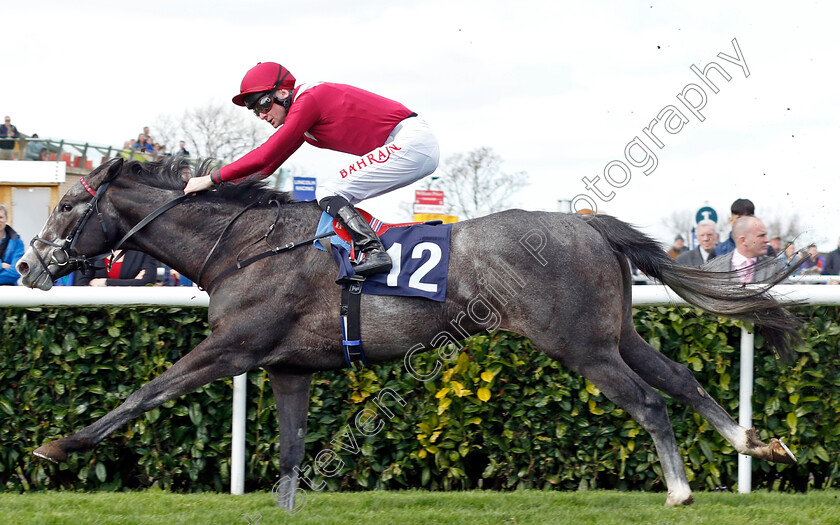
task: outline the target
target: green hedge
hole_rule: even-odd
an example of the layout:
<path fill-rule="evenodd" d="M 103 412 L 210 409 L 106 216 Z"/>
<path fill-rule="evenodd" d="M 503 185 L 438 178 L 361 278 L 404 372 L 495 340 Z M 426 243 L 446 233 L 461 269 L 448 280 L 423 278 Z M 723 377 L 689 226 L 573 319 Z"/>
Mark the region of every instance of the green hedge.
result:
<path fill-rule="evenodd" d="M 533 349 L 529 341 L 502 333 L 474 337 L 436 380 L 423 383 L 408 376 L 401 361 L 371 369 L 318 374 L 313 384 L 304 466 L 310 466 L 321 449 L 333 448 L 345 467 L 325 480 L 331 490 L 418 487 L 440 490 L 468 488 L 605 488 L 657 490 L 664 488 L 657 457 L 648 434 L 588 382 Z M 152 486 L 187 492 L 222 491 L 229 487 L 232 380 L 218 381 L 139 417 L 89 452 L 72 454 L 66 462 L 56 466 L 31 456 L 41 443 L 72 433 L 99 418 L 197 344 L 207 333 L 204 309 L 146 308 L 0 309 L 3 320 L 0 345 L 0 491 L 24 491 L 58 487 L 79 490 L 114 490 Z M 840 314 L 836 308 L 805 308 L 798 313 L 807 320 L 806 346 L 792 367 L 777 362 L 756 338 L 754 421 L 762 437 L 782 436 L 800 458 L 796 466 L 782 466 L 754 460 L 753 486 L 792 490 L 839 485 L 840 471 L 840 441 Z M 635 318 L 640 333 L 663 353 L 692 368 L 700 383 L 733 415 L 738 411 L 739 325 L 689 308 L 658 307 L 639 310 Z M 669 402 L 671 419 L 694 489 L 732 488 L 737 476 L 737 454 L 707 423 L 689 409 Z M 278 478 L 277 437 L 273 395 L 264 372 L 249 373 L 246 490 L 268 490 Z M 329 443 L 364 408 L 376 411 L 384 425 L 376 436 L 365 438 L 355 431 L 358 449 L 355 454 Z M 389 388 L 407 403 L 384 402 L 394 416 L 390 420 L 374 399 L 383 388 Z M 419 353 L 413 362 L 420 371 L 432 370 L 436 355 Z"/>

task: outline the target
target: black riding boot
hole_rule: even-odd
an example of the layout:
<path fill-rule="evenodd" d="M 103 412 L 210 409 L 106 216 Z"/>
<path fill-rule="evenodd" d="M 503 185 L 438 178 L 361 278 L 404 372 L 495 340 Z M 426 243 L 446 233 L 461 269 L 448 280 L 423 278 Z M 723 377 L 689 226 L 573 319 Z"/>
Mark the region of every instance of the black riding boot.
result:
<path fill-rule="evenodd" d="M 357 249 L 365 255 L 360 264 L 354 266 L 355 273 L 362 276 L 366 276 L 378 273 L 389 272 L 392 266 L 391 258 L 385 251 L 379 238 L 367 222 L 352 205 L 348 204 L 338 210 L 336 216 L 348 230 Z"/>

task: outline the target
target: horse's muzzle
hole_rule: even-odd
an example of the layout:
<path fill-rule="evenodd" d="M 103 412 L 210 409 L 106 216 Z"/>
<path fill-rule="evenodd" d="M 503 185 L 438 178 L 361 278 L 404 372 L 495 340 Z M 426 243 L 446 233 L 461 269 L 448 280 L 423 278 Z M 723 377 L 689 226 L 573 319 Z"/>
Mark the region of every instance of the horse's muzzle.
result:
<path fill-rule="evenodd" d="M 33 249 L 30 248 L 18 262 L 15 268 L 20 275 L 22 285 L 32 288 L 38 288 L 43 290 L 47 290 L 51 288 L 53 283 L 50 272 L 47 269 L 33 253 Z"/>

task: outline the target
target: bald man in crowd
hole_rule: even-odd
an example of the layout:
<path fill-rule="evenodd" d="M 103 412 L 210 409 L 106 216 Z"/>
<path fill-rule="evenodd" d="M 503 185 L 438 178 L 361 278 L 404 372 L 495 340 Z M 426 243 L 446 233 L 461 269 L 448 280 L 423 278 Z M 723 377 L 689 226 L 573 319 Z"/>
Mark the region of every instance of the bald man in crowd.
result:
<path fill-rule="evenodd" d="M 733 223 L 732 236 L 735 246 L 734 250 L 723 255 L 719 255 L 703 267 L 704 270 L 724 272 L 738 270 L 731 278 L 744 283 L 762 282 L 770 280 L 779 272 L 784 270 L 784 264 L 772 257 L 767 255 L 767 231 L 762 221 L 754 216 L 742 216 Z"/>

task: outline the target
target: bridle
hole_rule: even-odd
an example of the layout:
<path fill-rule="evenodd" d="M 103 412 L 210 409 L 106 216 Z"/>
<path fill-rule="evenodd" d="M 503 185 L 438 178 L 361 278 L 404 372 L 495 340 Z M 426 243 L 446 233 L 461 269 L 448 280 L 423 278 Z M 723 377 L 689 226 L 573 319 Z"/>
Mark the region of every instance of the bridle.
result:
<path fill-rule="evenodd" d="M 109 178 L 100 185 L 98 189 L 94 192 L 83 176 L 79 181 L 85 190 L 92 196 L 83 213 L 66 239 L 60 244 L 35 236 L 30 243 L 36 256 L 51 279 L 55 282 L 56 278 L 49 269 L 49 265 L 35 248 L 35 241 L 54 247 L 50 254 L 50 263 L 60 267 L 69 266 L 74 270 L 79 269 L 85 270 L 91 263 L 92 258 L 76 252 L 75 245 L 83 228 L 84 228 L 94 211 L 96 212 L 106 241 L 110 240 L 108 229 L 98 206 L 100 200 L 109 187 L 113 177 Z M 111 250 L 111 256 L 108 268 L 116 262 L 125 252 L 121 253 L 120 256 L 114 257 L 115 252 L 132 236 L 156 218 L 192 195 L 184 194 L 164 204 L 149 214 L 120 239 Z"/>
<path fill-rule="evenodd" d="M 70 233 L 61 244 L 35 236 L 30 243 L 34 253 L 53 282 L 57 279 L 49 270 L 49 263 L 61 267 L 70 266 L 72 270 L 87 269 L 92 258 L 76 253 L 75 245 L 81 232 L 94 212 L 96 212 L 106 241 L 110 240 L 107 226 L 99 209 L 98 204 L 114 177 L 113 176 L 104 181 L 95 192 L 83 177 L 79 178 L 81 185 L 92 197 L 81 216 Z M 273 200 L 268 203 L 278 205 L 277 216 L 265 235 L 247 247 L 252 247 L 262 241 L 269 243 L 270 249 L 244 261 L 240 261 L 244 247 L 237 256 L 236 264 L 217 275 L 208 286 L 209 291 L 214 285 L 231 274 L 264 258 L 306 245 L 316 240 L 331 236 L 332 232 L 321 234 L 299 241 L 286 243 L 282 246 L 272 246 L 268 239 L 275 229 L 280 217 L 280 205 L 278 201 Z M 111 250 L 110 266 L 126 252 L 115 258 L 114 254 L 123 244 L 127 240 L 159 216 L 186 199 L 192 197 L 192 194 L 184 194 L 167 202 L 149 214 L 120 239 Z M 201 287 L 201 278 L 211 258 L 234 222 L 257 203 L 255 202 L 237 213 L 229 222 L 205 258 L 200 270 L 197 284 Z M 35 242 L 40 242 L 54 248 L 50 253 L 50 259 L 48 264 L 35 248 Z"/>
<path fill-rule="evenodd" d="M 82 176 L 80 182 L 87 192 L 92 195 L 92 199 L 88 203 L 82 215 L 77 221 L 70 233 L 61 244 L 35 236 L 30 242 L 30 246 L 41 264 L 53 282 L 56 278 L 49 269 L 50 263 L 60 267 L 69 266 L 74 269 L 85 269 L 89 263 L 89 258 L 83 255 L 76 254 L 75 246 L 80 234 L 95 210 L 101 225 L 103 234 L 108 240 L 108 230 L 98 206 L 100 200 L 110 185 L 111 179 L 107 180 L 94 192 Z M 35 242 L 40 242 L 54 248 L 50 253 L 49 263 L 42 257 L 35 247 Z"/>

